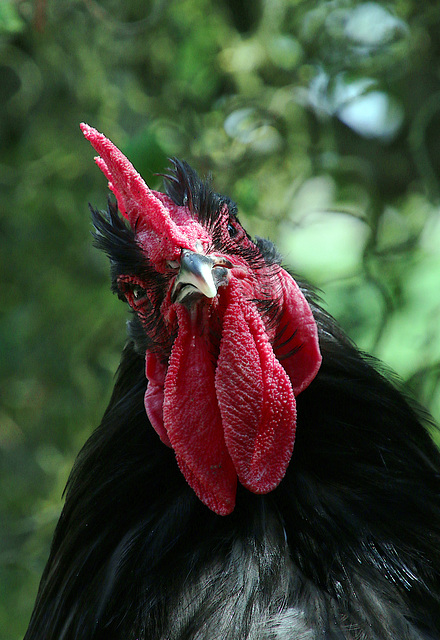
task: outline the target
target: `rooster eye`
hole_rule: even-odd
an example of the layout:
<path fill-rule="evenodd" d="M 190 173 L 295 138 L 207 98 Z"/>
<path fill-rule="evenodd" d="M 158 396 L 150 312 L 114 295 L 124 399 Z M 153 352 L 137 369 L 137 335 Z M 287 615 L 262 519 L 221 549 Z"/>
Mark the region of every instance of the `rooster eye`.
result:
<path fill-rule="evenodd" d="M 231 238 L 236 236 L 238 231 L 237 230 L 235 226 L 230 222 L 228 222 L 227 229 L 229 234 Z"/>
<path fill-rule="evenodd" d="M 141 287 L 138 285 L 134 285 L 132 289 L 132 293 L 134 301 L 139 301 L 146 297 L 146 291 Z"/>

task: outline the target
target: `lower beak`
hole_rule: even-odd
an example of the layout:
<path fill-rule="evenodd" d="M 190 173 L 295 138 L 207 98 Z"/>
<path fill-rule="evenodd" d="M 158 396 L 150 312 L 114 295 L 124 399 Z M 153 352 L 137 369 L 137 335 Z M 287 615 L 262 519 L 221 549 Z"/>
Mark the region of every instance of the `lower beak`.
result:
<path fill-rule="evenodd" d="M 214 298 L 217 294 L 218 286 L 228 283 L 228 270 L 233 266 L 227 259 L 215 256 L 208 256 L 185 249 L 181 253 L 180 269 L 174 283 L 171 295 L 172 302 L 183 302 L 186 298 L 192 294 L 201 294 L 210 299 Z"/>

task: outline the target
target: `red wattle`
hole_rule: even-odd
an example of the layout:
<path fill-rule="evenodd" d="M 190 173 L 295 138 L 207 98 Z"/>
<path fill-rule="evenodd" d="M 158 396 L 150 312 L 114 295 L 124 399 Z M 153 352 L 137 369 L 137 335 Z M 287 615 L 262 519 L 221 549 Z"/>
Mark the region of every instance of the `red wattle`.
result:
<path fill-rule="evenodd" d="M 280 269 L 278 276 L 282 289 L 283 296 L 282 313 L 276 332 L 282 337 L 274 344 L 274 351 L 276 356 L 289 376 L 295 396 L 308 387 L 316 375 L 320 367 L 322 359 L 319 347 L 317 326 L 310 307 L 308 303 L 296 282 L 284 269 Z"/>
<path fill-rule="evenodd" d="M 216 390 L 223 426 L 225 441 L 241 483 L 254 493 L 266 493 L 274 489 L 284 476 L 293 451 L 296 422 L 296 404 L 290 381 L 285 371 L 276 358 L 270 345 L 264 325 L 254 304 L 249 301 L 243 304 L 238 283 L 230 280 L 230 302 L 224 315 L 222 336 L 215 380 Z"/>
<path fill-rule="evenodd" d="M 209 351 L 209 346 L 196 323 L 192 323 L 189 311 L 178 304 L 176 309 L 178 320 L 178 333 L 172 349 L 165 381 L 165 389 L 163 409 L 164 425 L 177 459 L 179 466 L 187 481 L 202 501 L 212 510 L 222 516 L 230 513 L 234 510 L 237 478 L 235 469 L 225 445 L 221 418 L 215 391 L 214 378 L 215 364 Z"/>
<path fill-rule="evenodd" d="M 171 445 L 168 435 L 164 426 L 163 414 L 164 392 L 164 387 L 167 368 L 154 353 L 146 352 L 146 376 L 148 380 L 148 386 L 144 398 L 144 402 L 147 415 L 153 427 L 158 434 L 163 443 L 170 447 Z"/>

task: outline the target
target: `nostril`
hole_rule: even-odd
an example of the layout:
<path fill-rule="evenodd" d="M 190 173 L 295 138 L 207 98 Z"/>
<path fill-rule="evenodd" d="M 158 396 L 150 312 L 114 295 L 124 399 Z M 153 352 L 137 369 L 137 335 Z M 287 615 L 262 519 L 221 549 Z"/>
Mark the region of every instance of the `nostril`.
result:
<path fill-rule="evenodd" d="M 178 269 L 180 265 L 178 261 L 174 260 L 169 260 L 171 261 L 167 261 L 167 266 L 173 269 Z"/>

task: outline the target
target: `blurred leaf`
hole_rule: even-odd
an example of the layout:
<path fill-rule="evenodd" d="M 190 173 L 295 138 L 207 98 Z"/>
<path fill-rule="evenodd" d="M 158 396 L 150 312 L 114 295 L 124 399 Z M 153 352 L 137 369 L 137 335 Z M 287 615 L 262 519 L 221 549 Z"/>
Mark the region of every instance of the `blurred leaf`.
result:
<path fill-rule="evenodd" d="M 26 25 L 19 14 L 16 2 L 13 0 L 3 0 L 0 4 L 0 33 L 17 33 L 23 30 Z"/>

